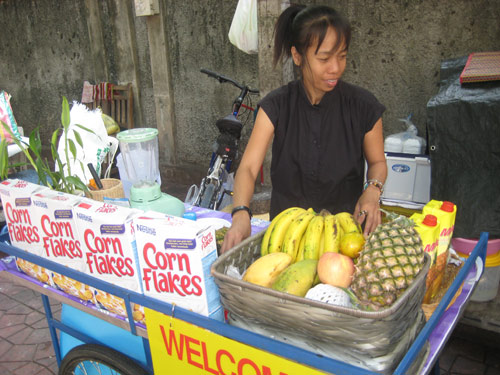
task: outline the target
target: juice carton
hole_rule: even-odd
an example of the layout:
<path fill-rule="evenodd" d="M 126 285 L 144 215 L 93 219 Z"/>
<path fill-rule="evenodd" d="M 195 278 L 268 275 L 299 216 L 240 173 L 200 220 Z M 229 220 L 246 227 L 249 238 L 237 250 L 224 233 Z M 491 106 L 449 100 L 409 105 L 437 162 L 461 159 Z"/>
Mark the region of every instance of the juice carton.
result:
<path fill-rule="evenodd" d="M 39 192 L 43 190 L 51 190 L 45 187 L 21 180 L 14 179 L 11 179 L 0 182 L 0 194 L 7 225 L 12 245 L 20 249 L 25 250 L 36 255 L 40 255 L 43 248 L 41 240 L 38 212 L 38 207 L 33 205 L 32 196 L 35 192 Z"/>
<path fill-rule="evenodd" d="M 82 247 L 83 256 L 85 263 L 85 273 L 99 279 L 135 292 L 142 293 L 133 223 L 133 217 L 144 211 L 101 202 L 90 199 L 83 199 L 74 209 L 77 228 Z M 99 290 L 91 288 L 94 293 L 97 305 L 105 309 L 121 315 L 126 315 L 125 305 L 122 299 Z"/>
<path fill-rule="evenodd" d="M 223 311 L 218 288 L 213 277 L 210 272 L 210 267 L 217 257 L 215 233 L 213 227 L 200 225 L 195 221 L 166 215 L 159 219 L 157 214 L 149 212 L 134 219 L 139 260 L 142 274 L 142 281 L 144 294 L 218 320 L 224 320 Z"/>
<path fill-rule="evenodd" d="M 434 295 L 432 293 L 433 285 L 436 281 L 437 273 L 437 255 L 439 240 L 439 222 L 436 216 L 430 214 L 426 215 L 419 213 L 415 213 L 409 218 L 415 222 L 415 228 L 421 238 L 424 251 L 428 253 L 431 259 L 431 263 L 426 280 L 426 291 L 423 302 L 428 304 Z"/>
<path fill-rule="evenodd" d="M 439 222 L 439 239 L 437 259 L 436 261 L 437 265 L 437 281 L 433 284 L 434 288 L 432 294 L 436 294 L 440 287 L 444 274 L 448 256 L 448 250 L 454 228 L 457 206 L 451 202 L 445 201 L 430 200 L 423 208 L 422 213 L 425 214 L 431 214 L 437 217 Z"/>

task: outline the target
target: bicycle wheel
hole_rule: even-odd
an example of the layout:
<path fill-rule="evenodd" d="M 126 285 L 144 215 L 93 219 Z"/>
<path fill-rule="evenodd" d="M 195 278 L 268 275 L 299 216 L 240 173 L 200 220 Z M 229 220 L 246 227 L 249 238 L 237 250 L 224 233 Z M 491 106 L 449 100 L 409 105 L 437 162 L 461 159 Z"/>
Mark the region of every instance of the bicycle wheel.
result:
<path fill-rule="evenodd" d="M 211 183 L 207 185 L 206 184 L 205 189 L 200 203 L 200 207 L 205 208 L 213 208 L 210 205 L 212 201 L 213 197 L 215 193 L 215 185 Z"/>
<path fill-rule="evenodd" d="M 141 366 L 128 357 L 112 349 L 100 345 L 90 344 L 84 344 L 71 349 L 62 360 L 58 375 L 146 375 L 149 373 Z"/>

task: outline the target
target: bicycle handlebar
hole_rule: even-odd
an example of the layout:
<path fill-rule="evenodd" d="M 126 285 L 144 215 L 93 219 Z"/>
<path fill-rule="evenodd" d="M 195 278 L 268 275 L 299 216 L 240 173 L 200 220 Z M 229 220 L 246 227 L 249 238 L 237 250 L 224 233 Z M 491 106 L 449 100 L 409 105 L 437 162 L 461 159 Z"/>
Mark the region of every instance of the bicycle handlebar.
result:
<path fill-rule="evenodd" d="M 205 74 L 206 74 L 211 77 L 216 79 L 221 83 L 229 82 L 230 83 L 242 90 L 248 90 L 248 92 L 255 94 L 259 94 L 259 90 L 255 89 L 251 89 L 251 88 L 243 84 L 239 83 L 232 79 L 224 76 L 215 72 L 202 68 L 200 71 Z"/>

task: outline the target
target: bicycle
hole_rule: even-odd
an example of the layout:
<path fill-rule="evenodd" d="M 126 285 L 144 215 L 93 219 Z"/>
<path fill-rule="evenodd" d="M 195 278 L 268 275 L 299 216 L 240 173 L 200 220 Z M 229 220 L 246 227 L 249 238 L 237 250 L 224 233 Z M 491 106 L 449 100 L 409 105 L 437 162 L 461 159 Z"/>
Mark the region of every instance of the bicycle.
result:
<path fill-rule="evenodd" d="M 231 167 L 238 154 L 238 148 L 242 130 L 244 125 L 255 111 L 250 102 L 250 94 L 259 94 L 259 91 L 220 74 L 206 69 L 200 69 L 201 72 L 217 80 L 221 83 L 230 83 L 240 89 L 240 93 L 234 100 L 232 106 L 232 112 L 223 118 L 217 119 L 216 124 L 219 132 L 211 158 L 207 174 L 202 180 L 199 189 L 196 184 L 190 187 L 186 196 L 185 202 L 189 203 L 195 206 L 217 210 L 223 208 L 224 198 L 233 195 L 232 188 L 228 190 L 226 184 L 231 171 Z M 247 115 L 243 122 L 239 119 L 241 107 L 247 110 Z M 261 172 L 261 183 L 262 181 L 262 170 Z M 249 104 L 244 103 L 245 99 Z"/>

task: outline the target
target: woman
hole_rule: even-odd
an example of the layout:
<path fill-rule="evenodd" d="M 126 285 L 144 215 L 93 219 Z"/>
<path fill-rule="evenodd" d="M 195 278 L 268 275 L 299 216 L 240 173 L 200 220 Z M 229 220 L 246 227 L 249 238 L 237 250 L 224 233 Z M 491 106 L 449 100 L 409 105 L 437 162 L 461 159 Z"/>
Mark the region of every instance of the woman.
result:
<path fill-rule="evenodd" d="M 311 207 L 316 211 L 326 208 L 333 213 L 344 211 L 352 212 L 360 224 L 364 223 L 364 235 L 371 233 L 380 222 L 379 200 L 387 174 L 387 168 L 383 147 L 382 114 L 385 108 L 370 92 L 340 80 L 345 68 L 351 33 L 349 22 L 329 6 L 294 6 L 287 8 L 278 19 L 275 30 L 274 65 L 284 56 L 292 57 L 294 64 L 300 68 L 301 78 L 271 92 L 261 101 L 252 133 L 236 174 L 233 200 L 232 225 L 226 236 L 221 251 L 226 251 L 250 235 L 251 212 L 248 208 L 254 189 L 254 182 L 265 157 L 268 146 L 273 138 L 271 170 L 272 189 L 270 219 L 286 208 L 293 206 Z M 365 158 L 367 163 L 367 183 L 363 185 Z"/>

